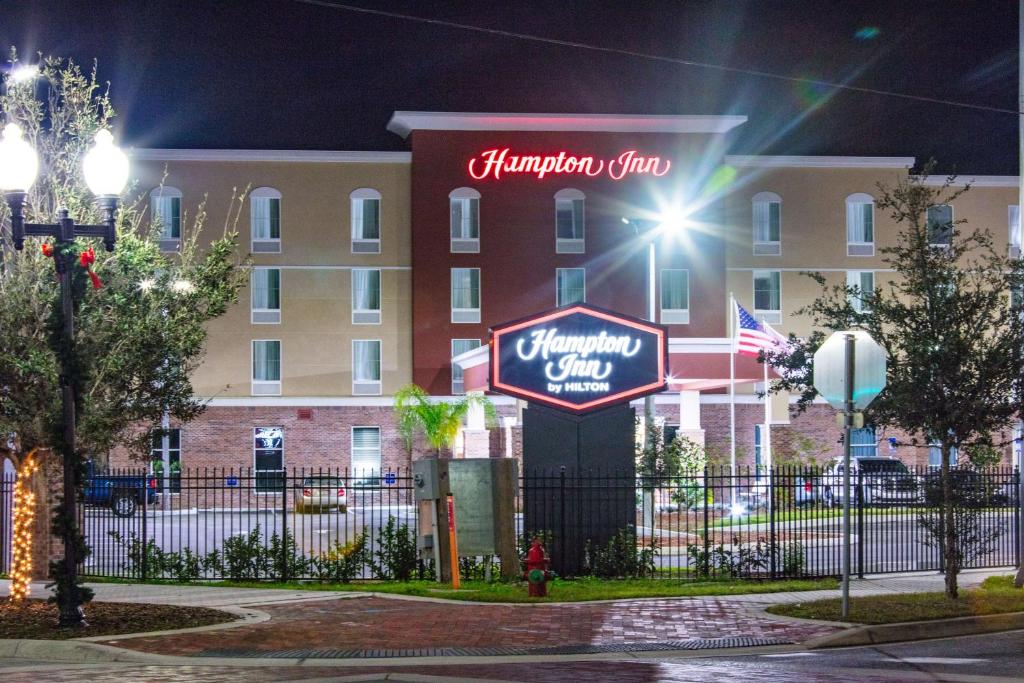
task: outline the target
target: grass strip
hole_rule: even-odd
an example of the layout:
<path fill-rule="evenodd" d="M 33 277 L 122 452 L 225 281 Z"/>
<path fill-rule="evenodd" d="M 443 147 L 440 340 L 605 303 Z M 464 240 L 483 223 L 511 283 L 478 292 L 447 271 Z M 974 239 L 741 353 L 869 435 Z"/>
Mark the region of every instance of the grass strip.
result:
<path fill-rule="evenodd" d="M 364 591 L 481 602 L 509 603 L 580 602 L 600 600 L 669 597 L 727 596 L 731 595 L 833 589 L 839 585 L 835 579 L 819 579 L 772 581 L 740 580 L 704 582 L 642 579 L 610 580 L 582 578 L 572 580 L 556 579 L 548 584 L 549 595 L 545 598 L 529 598 L 526 583 L 488 583 L 480 581 L 463 581 L 457 592 L 448 585 L 430 581 L 386 582 L 361 581 L 348 584 L 324 584 L 312 582 L 268 583 L 262 582 L 216 582 L 210 585 L 233 587 L 339 591 Z"/>
<path fill-rule="evenodd" d="M 979 589 L 962 591 L 956 600 L 947 599 L 944 593 L 914 593 L 851 597 L 848 622 L 869 625 L 884 624 L 1019 612 L 1024 612 L 1024 591 L 1012 587 L 1012 577 L 988 577 Z M 841 621 L 841 600 L 837 598 L 801 603 L 774 605 L 766 609 L 769 613 L 794 617 L 832 621 Z"/>

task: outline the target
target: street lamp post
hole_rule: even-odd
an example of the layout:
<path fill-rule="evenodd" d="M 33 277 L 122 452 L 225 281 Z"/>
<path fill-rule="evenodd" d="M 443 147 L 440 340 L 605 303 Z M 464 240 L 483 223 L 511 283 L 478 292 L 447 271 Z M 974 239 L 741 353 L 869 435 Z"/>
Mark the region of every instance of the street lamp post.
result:
<path fill-rule="evenodd" d="M 59 511 L 61 535 L 64 546 L 65 599 L 60 603 L 60 627 L 77 627 L 85 624 L 77 582 L 78 548 L 78 528 L 76 512 L 76 401 L 78 388 L 75 384 L 73 270 L 76 258 L 74 244 L 77 237 L 101 237 L 107 251 L 113 251 L 116 239 L 115 223 L 119 197 L 128 177 L 128 159 L 114 144 L 110 131 L 102 130 L 95 135 L 95 143 L 83 160 L 83 171 L 87 185 L 94 194 L 102 216 L 102 223 L 97 225 L 78 225 L 68 214 L 67 209 L 59 209 L 57 223 L 25 223 L 24 210 L 28 191 L 34 182 L 38 169 L 37 153 L 22 137 L 21 129 L 15 124 L 7 124 L 0 142 L 0 187 L 11 213 L 12 242 L 15 250 L 22 251 L 26 236 L 52 237 L 54 242 L 52 255 L 59 282 L 61 301 L 61 347 L 59 351 L 62 421 L 63 497 Z"/>

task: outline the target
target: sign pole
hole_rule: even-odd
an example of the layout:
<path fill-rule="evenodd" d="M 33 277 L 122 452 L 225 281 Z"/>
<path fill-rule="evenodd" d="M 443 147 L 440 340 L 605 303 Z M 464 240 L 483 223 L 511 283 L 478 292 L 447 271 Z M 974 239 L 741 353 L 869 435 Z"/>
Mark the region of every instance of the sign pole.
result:
<path fill-rule="evenodd" d="M 851 439 L 851 430 L 854 408 L 853 396 L 855 373 L 855 336 L 847 333 L 845 340 L 844 434 L 843 505 L 842 599 L 841 612 L 842 619 L 847 619 L 849 614 L 849 589 L 851 565 L 850 493 Z"/>
<path fill-rule="evenodd" d="M 729 322 L 730 352 L 729 356 L 730 378 L 730 399 L 729 403 L 730 409 L 730 481 L 729 485 L 730 497 L 730 504 L 735 502 L 736 451 L 736 427 L 735 404 L 735 384 L 736 320 L 738 312 L 732 292 L 729 293 Z"/>
<path fill-rule="evenodd" d="M 446 500 L 447 504 L 449 544 L 451 568 L 452 586 L 454 590 L 460 589 L 460 570 L 458 560 L 458 556 L 454 502 L 453 494 L 449 493 Z"/>

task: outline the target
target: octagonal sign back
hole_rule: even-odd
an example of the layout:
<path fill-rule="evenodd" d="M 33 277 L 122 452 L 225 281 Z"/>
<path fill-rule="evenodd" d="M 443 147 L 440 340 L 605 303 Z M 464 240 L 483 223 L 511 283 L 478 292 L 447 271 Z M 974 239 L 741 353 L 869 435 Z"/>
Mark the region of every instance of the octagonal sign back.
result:
<path fill-rule="evenodd" d="M 490 386 L 492 390 L 532 402 L 579 414 L 665 390 L 667 366 L 667 331 L 664 326 L 584 304 L 574 304 L 492 327 L 490 339 Z"/>

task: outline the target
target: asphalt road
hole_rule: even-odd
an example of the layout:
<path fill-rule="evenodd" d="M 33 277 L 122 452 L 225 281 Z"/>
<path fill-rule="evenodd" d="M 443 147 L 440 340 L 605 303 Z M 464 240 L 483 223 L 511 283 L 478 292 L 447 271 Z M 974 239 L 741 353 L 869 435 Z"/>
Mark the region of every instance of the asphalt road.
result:
<path fill-rule="evenodd" d="M 303 666 L 239 667 L 198 660 L 187 665 L 100 664 L 86 665 L 0 660 L 0 678 L 7 683 L 27 683 L 31 681 L 82 681 L 151 683 L 169 681 L 370 681 L 383 680 L 430 681 L 489 680 L 565 683 L 573 680 L 632 682 L 663 681 L 713 683 L 756 680 L 777 683 L 890 683 L 894 681 L 942 681 L 972 683 L 1001 683 L 1021 680 L 1024 669 L 1024 631 L 884 646 L 764 654 L 687 657 L 581 658 L 574 661 L 532 662 L 523 658 L 461 663 L 458 658 L 448 658 L 431 665 L 421 664 L 374 666 L 319 666 L 309 661 Z"/>

